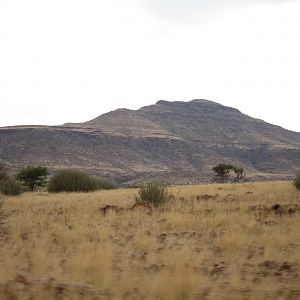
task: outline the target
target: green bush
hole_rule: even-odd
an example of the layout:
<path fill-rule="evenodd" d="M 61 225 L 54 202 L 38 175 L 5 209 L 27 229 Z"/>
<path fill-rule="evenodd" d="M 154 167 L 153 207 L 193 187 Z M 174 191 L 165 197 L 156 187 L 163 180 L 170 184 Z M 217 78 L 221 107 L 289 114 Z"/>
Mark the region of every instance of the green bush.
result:
<path fill-rule="evenodd" d="M 16 196 L 22 194 L 23 191 L 21 183 L 17 181 L 12 177 L 10 177 L 5 181 L 3 182 L 1 190 L 2 193 L 8 196 Z"/>
<path fill-rule="evenodd" d="M 97 189 L 100 190 L 102 189 L 107 190 L 116 189 L 117 187 L 112 181 L 104 179 L 99 178 L 95 178 L 97 186 Z"/>
<path fill-rule="evenodd" d="M 48 190 L 50 193 L 67 192 L 87 192 L 99 190 L 103 189 L 107 189 L 107 190 L 116 188 L 116 186 L 110 181 L 102 179 L 95 178 L 83 172 L 74 170 L 65 170 L 67 171 L 62 171 L 50 179 L 48 186 Z"/>
<path fill-rule="evenodd" d="M 19 171 L 16 175 L 17 180 L 18 180 L 23 183 L 24 187 L 30 191 L 34 191 L 37 187 L 43 187 L 46 185 L 47 181 L 47 177 L 49 174 L 49 172 L 47 168 L 42 166 L 27 166 Z"/>
<path fill-rule="evenodd" d="M 96 179 L 91 176 L 80 171 L 72 170 L 65 170 L 67 171 L 62 171 L 51 178 L 48 185 L 48 190 L 50 193 L 67 192 L 87 192 L 94 191 L 98 189 Z"/>
<path fill-rule="evenodd" d="M 298 174 L 297 174 L 293 182 L 293 186 L 298 190 L 300 190 L 300 173 Z"/>
<path fill-rule="evenodd" d="M 164 184 L 157 182 L 151 182 L 141 187 L 138 192 L 138 195 L 135 196 L 136 202 L 156 207 L 159 207 L 165 204 L 170 199 L 172 195 L 169 192 L 167 188 Z"/>

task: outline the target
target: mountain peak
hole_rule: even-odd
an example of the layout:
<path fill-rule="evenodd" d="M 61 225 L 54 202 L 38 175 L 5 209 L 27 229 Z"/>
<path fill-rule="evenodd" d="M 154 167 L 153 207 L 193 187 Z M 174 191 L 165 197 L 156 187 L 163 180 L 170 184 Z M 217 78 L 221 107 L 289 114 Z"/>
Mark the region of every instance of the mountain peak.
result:
<path fill-rule="evenodd" d="M 221 105 L 213 101 L 204 99 L 193 99 L 195 100 L 187 101 L 172 101 L 164 100 L 160 100 L 156 102 L 156 105 L 162 105 L 183 104 L 195 103 L 204 104 L 216 104 Z"/>
<path fill-rule="evenodd" d="M 225 106 L 219 103 L 210 100 L 204 99 L 195 99 L 187 102 L 185 101 L 173 101 L 161 100 L 157 101 L 155 105 L 147 106 L 142 108 L 142 110 L 150 110 L 162 108 L 163 108 L 164 111 L 166 108 L 170 110 L 180 110 L 181 112 L 185 112 L 189 114 L 198 114 L 202 112 L 219 113 L 225 112 L 237 113 L 241 113 L 239 110 L 231 107 Z"/>

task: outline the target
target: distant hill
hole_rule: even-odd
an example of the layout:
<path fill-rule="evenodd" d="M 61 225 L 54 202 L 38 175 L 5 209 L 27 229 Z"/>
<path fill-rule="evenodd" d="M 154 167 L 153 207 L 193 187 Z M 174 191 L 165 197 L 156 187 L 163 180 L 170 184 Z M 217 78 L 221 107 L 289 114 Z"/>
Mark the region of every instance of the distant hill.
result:
<path fill-rule="evenodd" d="M 121 183 L 136 183 L 143 180 L 158 178 L 175 183 L 209 181 L 212 177 L 211 168 L 219 163 L 228 162 L 246 169 L 248 177 L 255 179 L 281 179 L 293 176 L 300 167 L 300 133 L 289 131 L 282 128 L 248 116 L 236 109 L 224 106 L 208 100 L 195 100 L 188 102 L 179 102 L 159 101 L 154 105 L 144 107 L 138 110 L 119 109 L 100 116 L 88 122 L 76 124 L 68 123 L 61 126 L 30 126 L 4 127 L 0 128 L 0 160 L 6 162 L 13 168 L 17 169 L 24 165 L 42 163 L 48 166 L 53 171 L 69 168 L 81 169 L 96 175 L 112 178 Z"/>

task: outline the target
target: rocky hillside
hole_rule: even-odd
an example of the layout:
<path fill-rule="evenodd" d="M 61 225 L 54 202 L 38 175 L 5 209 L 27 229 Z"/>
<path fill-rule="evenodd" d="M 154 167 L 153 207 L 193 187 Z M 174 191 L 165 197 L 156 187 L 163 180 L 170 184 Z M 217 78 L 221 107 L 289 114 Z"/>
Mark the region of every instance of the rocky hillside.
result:
<path fill-rule="evenodd" d="M 54 171 L 66 168 L 82 169 L 97 175 L 110 177 L 121 183 L 132 183 L 151 178 L 160 178 L 173 182 L 187 182 L 208 181 L 212 178 L 211 167 L 219 163 L 229 162 L 246 169 L 249 178 L 286 178 L 293 175 L 300 167 L 300 133 L 289 131 L 243 114 L 236 109 L 224 106 L 208 100 L 194 100 L 189 102 L 177 102 L 159 101 L 154 105 L 144 107 L 138 110 L 119 109 L 100 116 L 88 122 L 77 124 L 68 123 L 61 126 L 25 126 L 0 128 L 0 160 L 6 162 L 13 168 L 18 168 L 24 165 L 42 163 L 50 167 Z"/>

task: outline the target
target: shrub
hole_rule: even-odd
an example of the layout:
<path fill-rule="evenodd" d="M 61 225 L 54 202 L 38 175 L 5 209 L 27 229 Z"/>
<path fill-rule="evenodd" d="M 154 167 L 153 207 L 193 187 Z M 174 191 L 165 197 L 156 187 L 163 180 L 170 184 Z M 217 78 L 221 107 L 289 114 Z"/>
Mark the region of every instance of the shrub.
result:
<path fill-rule="evenodd" d="M 107 190 L 116 189 L 117 187 L 112 181 L 104 179 L 99 178 L 95 178 L 97 186 L 97 189 L 100 190 L 102 189 Z"/>
<path fill-rule="evenodd" d="M 47 177 L 49 173 L 47 168 L 42 166 L 27 166 L 19 171 L 16 175 L 17 180 L 21 181 L 26 188 L 30 191 L 34 190 L 38 187 L 42 187 L 46 185 L 47 181 Z"/>
<path fill-rule="evenodd" d="M 9 178 L 3 182 L 1 190 L 2 193 L 8 196 L 15 196 L 19 195 L 23 192 L 21 183 L 15 180 L 15 178 L 11 177 Z"/>
<path fill-rule="evenodd" d="M 7 172 L 6 168 L 4 164 L 0 163 L 0 192 L 3 188 L 5 183 L 9 178 L 9 176 Z"/>
<path fill-rule="evenodd" d="M 48 190 L 50 193 L 67 192 L 87 192 L 94 191 L 98 189 L 98 184 L 96 179 L 91 176 L 84 173 L 80 171 L 72 170 L 67 170 L 59 173 L 50 179 L 48 186 Z"/>
<path fill-rule="evenodd" d="M 154 181 L 147 184 L 141 187 L 138 192 L 138 195 L 135 196 L 136 202 L 152 206 L 157 207 L 164 205 L 170 199 L 172 195 L 169 192 L 167 188 L 164 184 L 157 182 Z"/>
<path fill-rule="evenodd" d="M 107 190 L 116 188 L 115 184 L 108 180 L 95 178 L 83 172 L 75 170 L 65 170 L 67 171 L 62 171 L 50 179 L 48 186 L 48 190 L 50 193 L 67 192 L 87 192 L 105 189 Z"/>
<path fill-rule="evenodd" d="M 300 190 L 300 173 L 298 174 L 297 174 L 293 182 L 293 186 L 298 190 Z"/>
<path fill-rule="evenodd" d="M 20 195 L 23 191 L 20 182 L 16 181 L 14 177 L 10 177 L 4 164 L 0 163 L 0 192 L 6 195 L 11 196 Z"/>
<path fill-rule="evenodd" d="M 4 164 L 0 163 L 0 182 L 1 182 L 5 181 L 9 179 L 9 176 L 7 172 L 6 168 Z"/>

